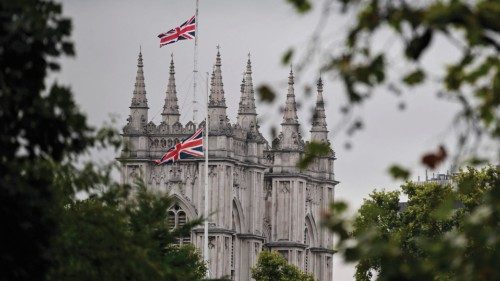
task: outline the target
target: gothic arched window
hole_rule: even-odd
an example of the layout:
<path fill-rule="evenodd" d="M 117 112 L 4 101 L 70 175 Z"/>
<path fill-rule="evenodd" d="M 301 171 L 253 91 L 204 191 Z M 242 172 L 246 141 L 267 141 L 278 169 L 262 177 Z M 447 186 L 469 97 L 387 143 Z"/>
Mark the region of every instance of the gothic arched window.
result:
<path fill-rule="evenodd" d="M 172 229 L 181 227 L 185 225 L 187 221 L 187 216 L 185 211 L 180 207 L 178 203 L 175 203 L 168 211 L 168 219 L 167 221 L 170 228 Z M 179 244 L 191 243 L 191 239 L 190 235 L 186 235 L 188 236 L 176 238 Z"/>

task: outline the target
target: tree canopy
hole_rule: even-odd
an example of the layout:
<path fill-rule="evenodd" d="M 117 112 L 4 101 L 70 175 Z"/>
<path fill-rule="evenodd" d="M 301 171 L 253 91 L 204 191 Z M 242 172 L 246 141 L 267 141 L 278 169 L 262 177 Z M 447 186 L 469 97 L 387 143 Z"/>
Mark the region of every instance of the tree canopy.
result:
<path fill-rule="evenodd" d="M 375 277 L 379 280 L 496 280 L 500 278 L 500 271 L 497 265 L 500 254 L 500 170 L 496 167 L 490 166 L 479 170 L 468 168 L 455 175 L 450 183 L 442 184 L 431 182 L 416 183 L 408 182 L 401 186 L 401 191 L 375 191 L 365 200 L 352 224 L 353 228 L 349 229 L 349 221 L 341 218 L 339 212 L 327 216 L 326 225 L 340 235 L 339 248 L 346 260 L 357 262 L 355 280 L 370 280 Z M 402 206 L 399 201 L 400 193 L 408 197 L 408 201 Z M 337 205 L 336 210 L 341 212 L 341 208 Z"/>
<path fill-rule="evenodd" d="M 198 252 L 192 244 L 176 245 L 176 238 L 188 235 L 192 227 L 200 223 L 200 219 L 191 221 L 181 228 L 172 230 L 167 221 L 169 207 L 174 203 L 172 199 L 165 195 L 150 192 L 143 186 L 139 186 L 135 192 L 133 200 L 128 199 L 128 193 L 117 190 L 109 190 L 103 193 L 94 194 L 90 198 L 69 203 L 65 208 L 60 227 L 61 231 L 54 238 L 51 254 L 54 265 L 50 268 L 48 280 L 176 280 L 180 281 L 203 280 L 207 268 Z"/>
<path fill-rule="evenodd" d="M 113 128 L 105 127 L 98 129 L 91 127 L 75 102 L 69 88 L 55 83 L 47 87 L 47 73 L 61 69 L 57 58 L 74 55 L 74 48 L 70 38 L 72 26 L 69 18 L 63 16 L 61 3 L 55 1 L 23 0 L 18 1 L 0 0 L 0 96 L 2 103 L 0 111 L 0 209 L 3 239 L 0 249 L 0 262 L 3 268 L 2 277 L 6 280 L 198 280 L 204 277 L 206 266 L 193 246 L 175 246 L 176 238 L 189 232 L 201 219 L 195 219 L 178 229 L 172 230 L 167 224 L 168 208 L 172 201 L 168 196 L 150 193 L 142 187 L 130 187 L 117 184 L 111 175 L 115 165 L 100 165 L 88 159 L 89 152 L 96 149 L 117 147 L 121 144 L 119 136 Z M 90 196 L 84 200 L 76 198 L 78 193 Z"/>
<path fill-rule="evenodd" d="M 297 267 L 293 265 L 288 263 L 286 259 L 277 252 L 275 251 L 262 251 L 259 256 L 257 264 L 252 268 L 252 272 L 251 277 L 258 281 L 314 281 L 314 278 L 311 274 L 303 272 Z"/>

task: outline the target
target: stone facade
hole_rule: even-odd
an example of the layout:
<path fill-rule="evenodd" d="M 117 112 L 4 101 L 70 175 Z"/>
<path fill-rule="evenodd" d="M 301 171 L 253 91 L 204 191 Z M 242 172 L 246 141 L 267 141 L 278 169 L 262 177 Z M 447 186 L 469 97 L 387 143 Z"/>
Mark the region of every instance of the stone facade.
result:
<path fill-rule="evenodd" d="M 209 104 L 209 178 L 210 194 L 209 241 L 210 271 L 212 277 L 230 276 L 235 280 L 250 280 L 250 269 L 256 262 L 259 252 L 265 248 L 278 251 L 292 263 L 304 270 L 313 273 L 318 280 L 332 280 L 332 235 L 319 226 L 320 214 L 334 198 L 334 187 L 338 183 L 333 176 L 335 155 L 333 149 L 328 156 L 317 158 L 307 170 L 301 171 L 294 165 L 304 153 L 305 143 L 300 133 L 294 91 L 294 76 L 290 70 L 286 103 L 280 135 L 269 144 L 259 131 L 252 78 L 251 62 L 249 57 L 241 86 L 241 96 L 236 124 L 231 124 L 227 116 L 221 69 L 221 57 L 218 51 L 212 74 Z M 128 121 L 123 130 L 124 147 L 118 160 L 122 163 L 122 179 L 124 183 L 133 183 L 136 178 L 141 178 L 151 190 L 170 193 L 177 201 L 170 211 L 169 220 L 173 226 L 180 226 L 187 220 L 203 215 L 204 197 L 203 187 L 205 171 L 204 158 L 180 160 L 174 164 L 157 166 L 152 160 L 160 158 L 167 149 L 199 128 L 205 126 L 205 122 L 181 124 L 176 90 L 174 63 L 172 58 L 161 123 L 157 125 L 148 121 L 148 106 L 144 81 L 142 53 L 138 59 L 136 80 Z M 329 142 L 322 92 L 323 86 L 321 78 L 318 82 L 317 101 L 312 123 L 311 137 L 314 141 Z M 190 242 L 203 249 L 203 228 L 196 228 L 189 238 L 179 239 L 181 243 Z"/>

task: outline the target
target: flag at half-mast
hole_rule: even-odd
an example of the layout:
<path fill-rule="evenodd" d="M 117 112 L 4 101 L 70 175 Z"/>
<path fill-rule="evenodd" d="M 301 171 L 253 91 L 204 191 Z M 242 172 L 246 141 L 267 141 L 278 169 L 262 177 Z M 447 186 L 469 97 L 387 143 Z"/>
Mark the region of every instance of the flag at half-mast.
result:
<path fill-rule="evenodd" d="M 180 40 L 194 39 L 196 31 L 196 16 L 194 16 L 182 24 L 178 27 L 173 28 L 166 32 L 158 35 L 158 38 L 160 38 L 160 47 L 176 42 Z"/>
<path fill-rule="evenodd" d="M 204 157 L 203 148 L 203 128 L 199 128 L 194 134 L 171 147 L 159 160 L 155 160 L 155 163 L 159 165 L 163 164 L 172 163 L 181 159 L 193 158 L 200 157 Z"/>

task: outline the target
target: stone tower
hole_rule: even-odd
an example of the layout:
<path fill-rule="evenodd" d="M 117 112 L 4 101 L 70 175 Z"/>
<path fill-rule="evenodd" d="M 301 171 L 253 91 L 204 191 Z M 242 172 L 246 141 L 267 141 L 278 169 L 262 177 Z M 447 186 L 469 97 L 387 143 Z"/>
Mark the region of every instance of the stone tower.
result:
<path fill-rule="evenodd" d="M 255 265 L 259 253 L 264 249 L 276 250 L 283 254 L 290 262 L 311 273 L 319 280 L 331 280 L 332 236 L 318 226 L 320 212 L 333 198 L 333 190 L 336 183 L 333 172 L 334 153 L 318 159 L 305 171 L 298 170 L 295 164 L 303 154 L 305 143 L 301 135 L 295 99 L 293 71 L 290 72 L 286 103 L 280 135 L 269 145 L 259 130 L 252 77 L 252 65 L 249 54 L 241 86 L 241 93 L 236 123 L 232 125 L 226 113 L 227 106 L 224 93 L 221 55 L 218 49 L 211 77 L 209 104 L 209 165 L 208 177 L 210 188 L 209 198 L 204 198 L 203 187 L 205 171 L 203 159 L 183 159 L 173 164 L 157 166 L 152 160 L 160 158 L 167 149 L 199 128 L 205 126 L 205 120 L 198 125 L 190 122 L 184 125 L 179 122 L 180 116 L 175 80 L 175 73 L 173 56 L 170 65 L 161 122 L 157 125 L 147 119 L 147 103 L 144 82 L 142 54 L 139 54 L 137 76 L 127 125 L 123 129 L 124 148 L 118 160 L 122 163 L 122 178 L 124 183 L 133 183 L 135 178 L 141 178 L 151 190 L 172 195 L 176 202 L 169 210 L 169 221 L 174 228 L 180 226 L 190 219 L 203 215 L 204 200 L 209 200 L 210 212 L 215 214 L 209 217 L 209 266 L 212 277 L 230 276 L 234 280 L 250 280 L 250 268 Z M 318 83 L 318 94 L 311 134 L 312 140 L 328 142 L 321 79 Z M 194 243 L 201 251 L 203 243 L 203 228 L 195 229 L 190 236 L 179 239 L 179 243 Z"/>

